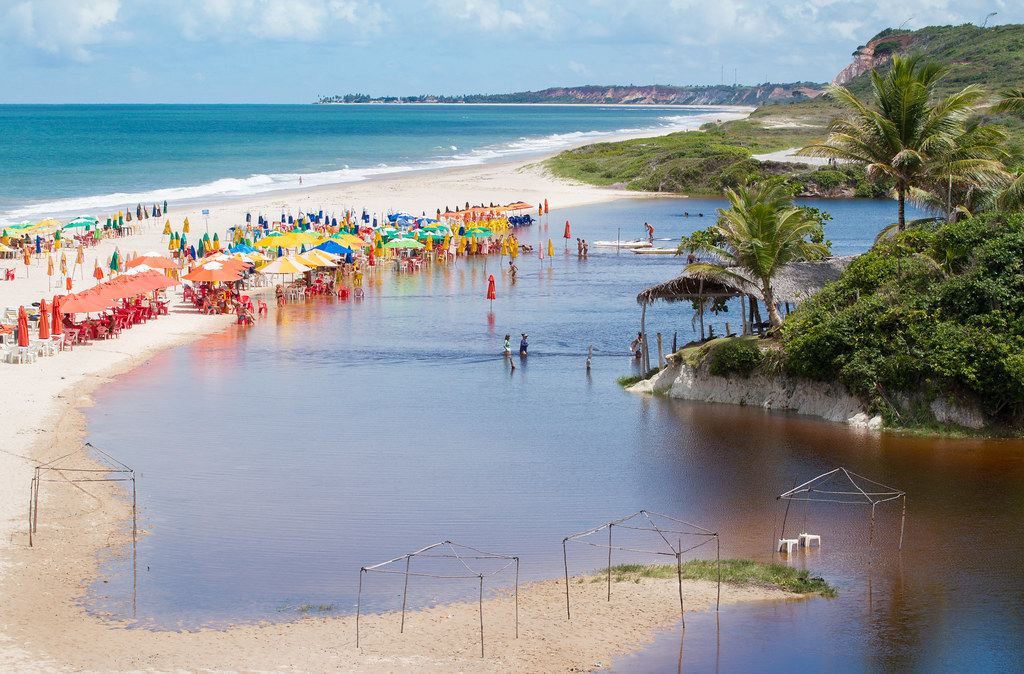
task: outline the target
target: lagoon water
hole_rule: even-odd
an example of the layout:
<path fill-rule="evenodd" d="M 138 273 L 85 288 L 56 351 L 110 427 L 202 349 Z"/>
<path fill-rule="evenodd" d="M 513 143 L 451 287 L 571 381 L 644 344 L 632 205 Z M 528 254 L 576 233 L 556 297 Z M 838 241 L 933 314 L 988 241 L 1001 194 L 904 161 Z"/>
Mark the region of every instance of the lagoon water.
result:
<path fill-rule="evenodd" d="M 688 616 L 681 658 L 686 671 L 810 668 L 814 671 L 1019 669 L 1023 636 L 1024 442 L 917 439 L 867 433 L 795 415 L 626 394 L 614 381 L 636 367 L 626 351 L 639 323 L 638 291 L 679 273 L 681 260 L 672 256 L 640 256 L 593 248 L 587 260 L 562 252 L 564 220 L 589 241 L 640 236 L 644 220 L 655 224 L 655 236 L 674 239 L 708 223 L 720 200 L 640 199 L 558 211 L 520 236 L 525 243 L 555 238 L 554 258 L 519 257 L 519 280 L 513 285 L 496 257 L 432 266 L 418 274 L 369 277 L 363 301 L 311 300 L 282 308 L 250 329 L 235 328 L 160 355 L 98 391 L 87 415 L 90 441 L 136 469 L 145 537 L 139 541 L 135 587 L 130 560 L 111 561 L 85 601 L 95 610 L 132 617 L 162 630 L 296 617 L 302 605 L 330 606 L 340 614 L 354 609 L 360 569 L 445 539 L 522 558 L 523 580 L 561 577 L 563 537 L 646 508 L 720 531 L 723 555 L 770 559 L 783 512 L 774 496 L 837 465 L 907 491 L 907 530 L 902 553 L 897 551 L 899 508 L 879 507 L 873 554 L 867 552 L 869 510 L 821 505 L 790 512 L 787 535 L 805 527 L 822 535 L 823 547 L 791 559 L 841 586 L 839 598 L 739 606 Z M 896 209 L 890 201 L 814 204 L 837 213 L 827 232 L 838 253 L 862 252 Z M 680 630 L 664 634 L 651 648 L 615 661 L 615 671 L 674 671 L 680 658 Z M 650 308 L 647 329 L 683 343 L 694 337 L 689 308 L 678 304 Z M 423 581 L 410 586 L 410 605 L 474 596 L 476 581 Z M 398 609 L 401 588 L 374 577 L 363 590 L 368 610 Z M 503 336 L 529 332 L 530 355 L 512 370 L 500 353 Z M 571 573 L 602 568 L 604 551 L 578 546 L 568 551 Z M 485 297 L 488 274 L 496 277 L 498 298 L 491 309 Z M 660 562 L 657 557 L 617 552 L 614 561 Z M 596 351 L 589 375 L 584 366 L 590 344 Z"/>

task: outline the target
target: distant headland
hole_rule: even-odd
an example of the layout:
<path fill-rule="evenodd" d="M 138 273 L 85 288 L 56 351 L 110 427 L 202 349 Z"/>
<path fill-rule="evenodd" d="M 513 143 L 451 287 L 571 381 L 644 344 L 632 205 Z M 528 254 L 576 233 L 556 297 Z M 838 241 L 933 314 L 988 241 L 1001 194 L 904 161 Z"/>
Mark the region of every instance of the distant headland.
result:
<path fill-rule="evenodd" d="M 315 104 L 559 104 L 650 105 L 745 105 L 756 106 L 772 103 L 813 99 L 824 93 L 824 85 L 810 82 L 783 84 L 766 83 L 754 86 L 737 85 L 687 86 L 653 85 L 635 86 L 606 86 L 592 85 L 549 88 L 544 90 L 503 94 L 472 94 L 456 96 L 425 95 L 372 97 L 365 94 L 350 94 L 319 97 Z"/>

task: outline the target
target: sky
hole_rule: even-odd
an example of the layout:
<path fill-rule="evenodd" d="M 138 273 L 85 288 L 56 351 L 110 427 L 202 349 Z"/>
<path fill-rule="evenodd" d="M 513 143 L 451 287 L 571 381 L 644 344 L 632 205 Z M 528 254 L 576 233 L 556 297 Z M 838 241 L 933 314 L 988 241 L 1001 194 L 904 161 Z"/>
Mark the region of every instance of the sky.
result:
<path fill-rule="evenodd" d="M 657 84 L 690 85 L 807 81 L 828 82 L 851 61 L 852 52 L 886 27 L 975 24 L 1024 24 L 1024 3 L 1019 0 L 786 0 L 0 0 L 0 103 L 309 103 L 324 95 L 355 93 L 390 95 L 501 93 L 588 84 Z"/>

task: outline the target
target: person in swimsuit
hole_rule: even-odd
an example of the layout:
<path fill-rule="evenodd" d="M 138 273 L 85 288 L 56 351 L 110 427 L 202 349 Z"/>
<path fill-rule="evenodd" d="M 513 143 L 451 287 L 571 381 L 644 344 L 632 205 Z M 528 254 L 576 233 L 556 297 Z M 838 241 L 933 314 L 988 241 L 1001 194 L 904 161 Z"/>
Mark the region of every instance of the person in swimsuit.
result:
<path fill-rule="evenodd" d="M 504 353 L 506 356 L 511 354 L 510 334 L 506 334 L 504 340 L 503 347 Z"/>
<path fill-rule="evenodd" d="M 528 342 L 527 340 L 528 336 L 526 333 L 522 333 L 522 338 L 519 349 L 519 356 L 523 357 L 527 356 Z"/>

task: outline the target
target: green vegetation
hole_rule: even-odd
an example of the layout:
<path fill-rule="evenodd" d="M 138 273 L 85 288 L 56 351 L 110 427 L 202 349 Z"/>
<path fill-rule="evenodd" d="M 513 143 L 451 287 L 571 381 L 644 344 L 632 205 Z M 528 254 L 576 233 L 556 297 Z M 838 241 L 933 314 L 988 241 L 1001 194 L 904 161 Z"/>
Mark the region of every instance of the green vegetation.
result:
<path fill-rule="evenodd" d="M 1002 134 L 988 125 L 966 124 L 984 93 L 977 85 L 969 86 L 940 100 L 935 95 L 936 87 L 948 69 L 937 62 L 924 62 L 919 54 L 905 58 L 895 56 L 886 74 L 871 71 L 872 90 L 870 103 L 865 103 L 844 86 L 829 87 L 831 94 L 848 112 L 829 123 L 827 141 L 805 147 L 802 153 L 865 165 L 870 177 L 884 176 L 894 181 L 898 200 L 898 225 L 901 232 L 905 227 L 905 202 L 912 192 L 920 202 L 935 196 L 935 204 L 942 204 L 941 196 L 945 192 L 950 205 L 970 213 L 983 203 L 975 197 L 1008 182 L 998 157 Z M 952 199 L 954 186 L 957 199 Z"/>
<path fill-rule="evenodd" d="M 303 604 L 297 608 L 297 612 L 304 614 L 315 612 L 320 613 L 330 612 L 334 610 L 335 606 L 332 604 Z"/>
<path fill-rule="evenodd" d="M 710 357 L 709 368 L 710 374 L 724 377 L 735 373 L 747 379 L 762 362 L 763 358 L 757 343 L 757 336 L 722 340 L 721 344 L 713 350 Z"/>
<path fill-rule="evenodd" d="M 625 388 L 633 385 L 643 380 L 649 379 L 660 372 L 660 368 L 654 367 L 644 374 L 642 375 L 632 375 L 620 377 L 617 381 L 619 385 Z"/>
<path fill-rule="evenodd" d="M 819 577 L 812 576 L 810 571 L 773 563 L 767 563 L 738 559 L 722 559 L 721 564 L 721 578 L 723 582 L 737 586 L 750 585 L 778 588 L 801 594 L 818 594 L 825 597 L 837 597 L 837 588 L 829 584 Z M 616 582 L 636 582 L 641 578 L 675 578 L 677 574 L 676 564 L 659 565 L 623 564 L 611 567 L 612 575 Z M 718 563 L 713 560 L 691 560 L 680 565 L 683 579 L 718 581 Z M 602 573 L 608 573 L 606 568 Z"/>
<path fill-rule="evenodd" d="M 723 241 L 721 245 L 706 242 L 701 248 L 712 254 L 722 262 L 690 264 L 689 271 L 714 277 L 736 280 L 745 285 L 747 280 L 736 270 L 747 273 L 768 309 L 771 323 L 775 328 L 783 324 L 774 299 L 772 279 L 786 264 L 796 261 L 817 259 L 828 255 L 828 246 L 810 240 L 816 230 L 820 230 L 820 222 L 803 209 L 792 205 L 790 189 L 775 181 L 725 191 L 731 208 L 721 212 L 721 216 L 714 228 Z"/>
<path fill-rule="evenodd" d="M 1014 430 L 1024 426 L 1024 214 L 993 213 L 952 223 L 922 225 L 879 243 L 852 263 L 840 280 L 811 298 L 790 317 L 782 331 L 788 373 L 827 382 L 837 378 L 896 426 L 930 422 L 929 403 L 941 396 L 953 402 L 978 403 L 993 424 Z"/>

